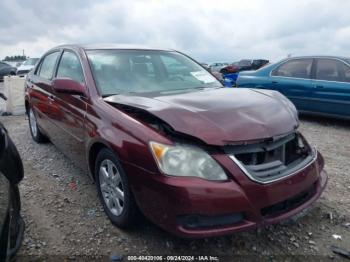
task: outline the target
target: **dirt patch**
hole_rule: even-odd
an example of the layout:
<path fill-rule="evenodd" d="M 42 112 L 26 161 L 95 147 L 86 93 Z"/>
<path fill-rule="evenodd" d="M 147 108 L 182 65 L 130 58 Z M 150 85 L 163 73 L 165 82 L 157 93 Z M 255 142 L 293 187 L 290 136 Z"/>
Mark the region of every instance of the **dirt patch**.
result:
<path fill-rule="evenodd" d="M 84 256 L 91 258 L 109 257 L 113 254 L 124 255 L 217 255 L 221 256 L 244 255 L 262 255 L 268 260 L 282 256 L 299 255 L 314 256 L 318 255 L 324 258 L 340 258 L 331 252 L 330 245 L 336 245 L 350 250 L 350 173 L 350 122 L 336 121 L 307 117 L 302 119 L 300 128 L 306 138 L 322 152 L 326 161 L 326 168 L 330 178 L 328 186 L 321 198 L 315 203 L 309 213 L 293 223 L 284 223 L 255 230 L 222 237 L 198 240 L 183 240 L 170 235 L 144 219 L 140 219 L 138 224 L 132 230 L 124 231 L 113 226 L 106 217 L 99 202 L 95 187 L 91 180 L 51 144 L 37 145 L 30 137 L 27 121 L 23 115 L 19 117 L 0 117 L 9 132 L 21 155 L 25 170 L 25 178 L 20 186 L 24 218 L 27 224 L 23 246 L 20 251 L 20 256 L 58 257 L 63 256 L 74 259 Z M 342 236 L 341 240 L 334 239 L 333 234 Z"/>

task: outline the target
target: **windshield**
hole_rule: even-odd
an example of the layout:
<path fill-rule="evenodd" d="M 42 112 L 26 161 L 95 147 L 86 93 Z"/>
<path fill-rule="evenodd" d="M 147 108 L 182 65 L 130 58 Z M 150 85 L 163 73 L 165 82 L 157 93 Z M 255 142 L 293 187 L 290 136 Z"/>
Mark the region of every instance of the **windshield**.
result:
<path fill-rule="evenodd" d="M 35 65 L 36 63 L 39 59 L 37 58 L 31 58 L 27 59 L 27 60 L 23 62 L 23 65 Z"/>
<path fill-rule="evenodd" d="M 102 96 L 127 93 L 133 92 L 140 93 L 162 91 L 184 90 L 198 88 L 209 88 L 222 87 L 221 83 L 213 76 L 200 66 L 187 57 L 176 52 L 166 51 L 128 50 L 91 50 L 86 52 L 88 57 L 96 84 Z"/>

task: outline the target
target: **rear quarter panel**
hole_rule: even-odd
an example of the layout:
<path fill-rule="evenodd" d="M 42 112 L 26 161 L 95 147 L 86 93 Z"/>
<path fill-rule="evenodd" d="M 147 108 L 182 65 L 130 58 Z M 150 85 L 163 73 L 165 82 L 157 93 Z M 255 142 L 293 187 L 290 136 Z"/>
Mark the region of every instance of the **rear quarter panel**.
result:
<path fill-rule="evenodd" d="M 270 73 L 277 65 L 269 65 L 262 68 L 258 70 L 254 71 L 252 71 L 240 72 L 236 81 L 237 87 L 242 87 L 263 88 L 270 88 L 270 84 L 271 80 Z"/>

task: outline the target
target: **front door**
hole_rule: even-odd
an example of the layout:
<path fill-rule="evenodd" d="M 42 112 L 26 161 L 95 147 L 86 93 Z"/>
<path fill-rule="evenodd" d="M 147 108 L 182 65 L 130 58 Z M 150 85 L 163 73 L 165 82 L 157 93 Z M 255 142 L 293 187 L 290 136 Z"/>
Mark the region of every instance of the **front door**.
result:
<path fill-rule="evenodd" d="M 312 84 L 311 75 L 313 62 L 313 58 L 305 58 L 299 59 L 291 59 L 274 69 L 271 74 L 271 82 L 269 88 L 273 90 L 276 90 L 283 94 L 291 100 L 294 104 L 298 110 L 306 111 L 310 110 L 310 98 L 312 90 Z"/>
<path fill-rule="evenodd" d="M 85 127 L 85 119 L 87 104 L 87 98 L 77 95 L 66 94 L 54 92 L 53 99 L 54 101 L 51 108 L 51 121 L 53 121 L 57 127 L 57 131 L 53 139 L 55 140 L 55 144 L 79 166 L 86 170 L 85 139 L 86 132 Z M 68 78 L 85 85 L 85 81 L 83 71 L 78 56 L 71 51 L 63 51 L 63 53 L 58 65 L 56 78 Z"/>

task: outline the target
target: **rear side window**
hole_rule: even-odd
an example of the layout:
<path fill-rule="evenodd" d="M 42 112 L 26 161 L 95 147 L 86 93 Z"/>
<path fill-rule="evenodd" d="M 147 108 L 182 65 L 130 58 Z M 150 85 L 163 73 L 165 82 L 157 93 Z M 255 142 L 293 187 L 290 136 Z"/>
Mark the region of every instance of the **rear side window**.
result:
<path fill-rule="evenodd" d="M 310 78 L 311 76 L 311 71 L 313 59 L 296 59 L 294 60 L 290 60 L 279 66 L 279 67 L 272 71 L 272 75 L 275 76 L 289 77 L 302 78 Z"/>
<path fill-rule="evenodd" d="M 84 77 L 82 68 L 78 57 L 74 53 L 67 51 L 66 50 L 63 54 L 59 64 L 57 73 L 57 77 L 65 78 L 69 78 L 76 81 L 80 83 L 84 83 Z"/>
<path fill-rule="evenodd" d="M 43 78 L 46 79 L 52 79 L 56 62 L 60 52 L 54 52 L 50 54 L 49 54 L 44 58 L 42 63 L 41 64 L 40 69 L 38 75 Z"/>
<path fill-rule="evenodd" d="M 350 67 L 347 65 L 343 63 L 340 64 L 342 64 L 341 67 L 342 72 L 343 70 L 344 78 L 343 76 L 344 82 L 350 82 Z"/>
<path fill-rule="evenodd" d="M 318 59 L 317 63 L 316 72 L 316 79 L 320 80 L 335 81 L 342 81 L 341 73 L 340 68 L 342 65 L 340 61 L 332 59 Z"/>

